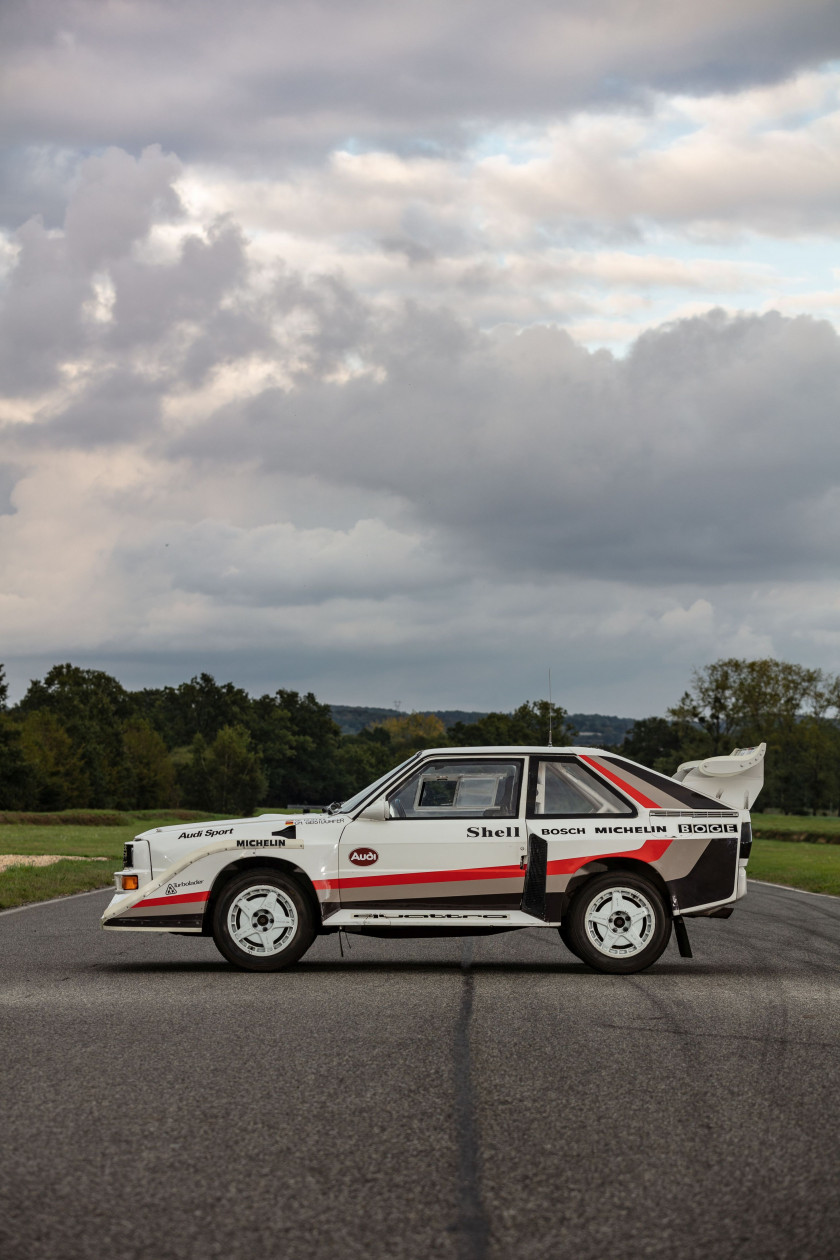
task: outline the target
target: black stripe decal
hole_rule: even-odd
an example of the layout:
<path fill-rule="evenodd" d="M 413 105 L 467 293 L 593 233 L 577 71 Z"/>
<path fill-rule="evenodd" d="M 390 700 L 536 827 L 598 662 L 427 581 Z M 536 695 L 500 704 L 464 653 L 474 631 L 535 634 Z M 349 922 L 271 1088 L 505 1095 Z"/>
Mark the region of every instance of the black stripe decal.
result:
<path fill-rule="evenodd" d="M 547 845 L 545 838 L 529 833 L 528 844 L 528 864 L 520 907 L 522 911 L 544 920 L 546 916 Z"/>

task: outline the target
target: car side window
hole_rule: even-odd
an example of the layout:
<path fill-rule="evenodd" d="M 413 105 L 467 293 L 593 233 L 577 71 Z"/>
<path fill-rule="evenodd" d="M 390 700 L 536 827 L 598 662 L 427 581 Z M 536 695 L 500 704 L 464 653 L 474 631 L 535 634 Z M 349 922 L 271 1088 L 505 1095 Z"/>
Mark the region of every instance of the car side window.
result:
<path fill-rule="evenodd" d="M 522 762 L 504 761 L 442 761 L 426 762 L 405 784 L 388 797 L 390 816 L 396 818 L 444 818 L 513 817 L 517 816 L 522 768 Z"/>
<path fill-rule="evenodd" d="M 597 776 L 574 759 L 536 759 L 532 759 L 529 789 L 529 816 L 635 815 L 636 810 Z"/>

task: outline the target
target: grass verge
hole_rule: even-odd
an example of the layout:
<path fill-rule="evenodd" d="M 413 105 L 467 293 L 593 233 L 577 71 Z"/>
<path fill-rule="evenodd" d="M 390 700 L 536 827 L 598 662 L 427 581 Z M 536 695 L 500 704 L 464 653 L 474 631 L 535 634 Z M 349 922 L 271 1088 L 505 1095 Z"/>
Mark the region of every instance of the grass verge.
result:
<path fill-rule="evenodd" d="M 827 893 L 840 896 L 840 846 L 809 843 L 791 844 L 788 840 L 754 839 L 747 872 L 749 878 L 787 885 L 814 892 Z"/>
<path fill-rule="evenodd" d="M 121 859 L 123 842 L 133 839 L 136 834 L 149 828 L 135 822 L 131 825 L 97 827 L 93 826 L 66 826 L 22 824 L 9 824 L 0 826 L 0 853 L 11 853 L 24 855 L 53 854 Z"/>
<path fill-rule="evenodd" d="M 840 818 L 832 817 L 759 814 L 755 813 L 752 817 L 754 835 L 763 839 L 772 839 L 812 843 L 840 845 Z"/>
<path fill-rule="evenodd" d="M 0 873 L 0 910 L 51 899 L 72 894 L 113 886 L 113 873 L 121 867 L 121 860 L 84 862 L 60 861 L 46 867 L 17 866 Z"/>

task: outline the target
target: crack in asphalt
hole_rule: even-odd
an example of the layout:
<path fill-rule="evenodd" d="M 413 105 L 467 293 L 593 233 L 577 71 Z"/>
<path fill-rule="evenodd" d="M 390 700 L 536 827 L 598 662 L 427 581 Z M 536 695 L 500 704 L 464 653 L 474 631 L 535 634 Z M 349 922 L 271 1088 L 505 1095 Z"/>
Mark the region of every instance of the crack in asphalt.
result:
<path fill-rule="evenodd" d="M 474 973 L 472 969 L 474 941 L 468 938 L 463 945 L 461 963 L 462 979 L 460 1004 L 454 1037 L 454 1107 L 456 1131 L 458 1174 L 458 1219 L 453 1231 L 457 1234 L 459 1260 L 487 1260 L 489 1241 L 489 1222 L 482 1196 L 478 1130 L 472 1081 L 470 1034 L 474 997 Z"/>

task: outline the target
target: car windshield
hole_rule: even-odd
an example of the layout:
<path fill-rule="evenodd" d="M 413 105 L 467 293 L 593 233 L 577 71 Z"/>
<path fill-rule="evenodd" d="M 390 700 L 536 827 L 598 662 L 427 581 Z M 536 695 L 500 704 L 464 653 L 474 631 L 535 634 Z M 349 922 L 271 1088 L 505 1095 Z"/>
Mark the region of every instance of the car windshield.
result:
<path fill-rule="evenodd" d="M 379 788 L 387 783 L 396 775 L 420 756 L 418 751 L 401 764 L 390 770 L 373 783 L 367 786 L 359 792 L 341 804 L 340 809 L 335 812 L 348 813 L 352 811 Z"/>

